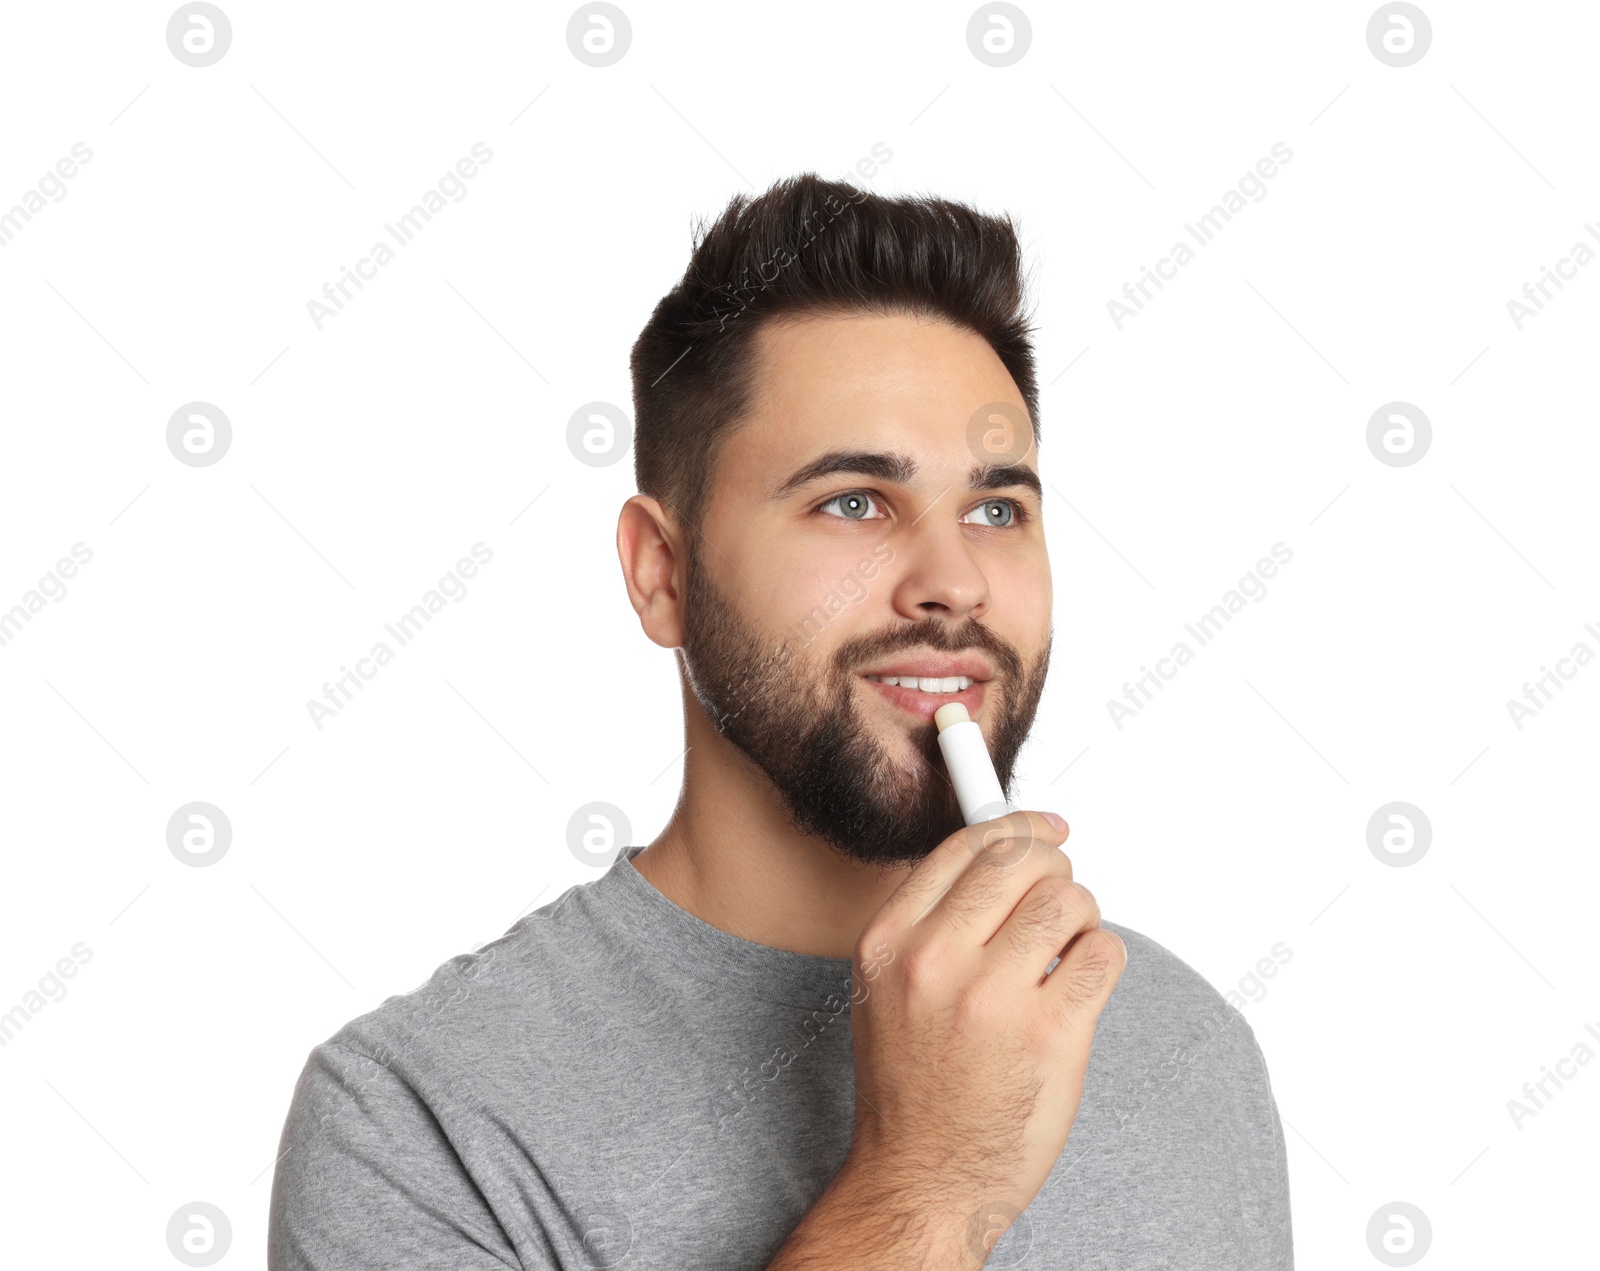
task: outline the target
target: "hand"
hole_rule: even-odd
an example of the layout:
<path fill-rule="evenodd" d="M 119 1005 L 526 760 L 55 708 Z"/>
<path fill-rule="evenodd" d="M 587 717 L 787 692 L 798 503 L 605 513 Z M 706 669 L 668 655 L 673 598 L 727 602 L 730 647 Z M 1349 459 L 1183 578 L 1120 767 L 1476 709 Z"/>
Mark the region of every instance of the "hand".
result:
<path fill-rule="evenodd" d="M 854 972 L 858 985 L 851 1018 L 858 1099 L 848 1172 L 874 1196 L 917 1213 L 927 1226 L 955 1233 L 968 1227 L 979 1210 L 1019 1213 L 1036 1195 L 1064 1147 L 1080 1101 L 1095 1023 L 1125 965 L 1126 950 L 1116 934 L 1101 929 L 1098 906 L 1089 891 L 1072 880 L 1072 865 L 1060 846 L 1069 833 L 1036 812 L 1016 812 L 957 832 L 919 862 L 866 926 L 856 946 Z"/>

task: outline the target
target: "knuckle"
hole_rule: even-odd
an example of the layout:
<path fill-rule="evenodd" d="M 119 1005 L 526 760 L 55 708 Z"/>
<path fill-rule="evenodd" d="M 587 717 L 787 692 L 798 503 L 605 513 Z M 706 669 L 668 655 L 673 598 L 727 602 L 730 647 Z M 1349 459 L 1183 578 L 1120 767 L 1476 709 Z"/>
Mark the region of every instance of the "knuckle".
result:
<path fill-rule="evenodd" d="M 1084 939 L 1089 942 L 1089 951 L 1115 971 L 1120 971 L 1126 957 L 1126 950 L 1121 938 L 1111 931 L 1097 925 L 1095 928 L 1085 934 Z"/>
<path fill-rule="evenodd" d="M 1081 937 L 1072 950 L 1072 960 L 1062 962 L 1050 976 L 1066 975 L 1059 998 L 1062 1023 L 1078 1031 L 1092 1031 L 1101 1006 L 1101 1000 L 1122 973 L 1122 949 L 1118 948 L 1115 936 L 1097 931 Z"/>
<path fill-rule="evenodd" d="M 924 945 L 908 951 L 897 959 L 897 978 L 907 994 L 915 995 L 929 993 L 939 988 L 943 980 L 943 964 L 932 947 Z"/>
<path fill-rule="evenodd" d="M 957 1019 L 969 1022 L 981 1022 L 989 1019 L 999 1011 L 1001 1006 L 1000 996 L 994 983 L 989 977 L 979 976 L 968 980 L 957 988 L 953 995 L 953 1005 Z"/>
<path fill-rule="evenodd" d="M 1032 956 L 1042 947 L 1046 947 L 1057 942 L 1063 915 L 1062 902 L 1053 889 L 1042 887 L 1034 889 L 1025 903 L 1019 907 L 1007 925 L 1009 935 L 1006 946 L 1008 952 L 1019 959 Z"/>
<path fill-rule="evenodd" d="M 1120 975 L 1125 960 L 1120 941 L 1111 933 L 1097 927 L 1083 936 L 1069 969 L 1068 995 L 1074 999 L 1080 1009 L 1102 995 Z"/>
<path fill-rule="evenodd" d="M 1033 898 L 1029 907 L 1031 917 L 1041 927 L 1049 931 L 1058 929 L 1072 907 L 1070 884 L 1055 878 L 1046 878 L 1033 889 Z"/>
<path fill-rule="evenodd" d="M 869 925 L 858 937 L 853 949 L 852 958 L 857 967 L 870 966 L 879 956 L 878 952 L 886 943 L 883 936 L 877 928 Z"/>
<path fill-rule="evenodd" d="M 1007 885 L 1002 871 L 990 868 L 975 868 L 967 871 L 950 890 L 938 907 L 953 919 L 963 920 L 989 908 L 996 900 Z M 998 864 L 997 859 L 988 855 L 988 849 L 984 849 L 978 859 L 985 865 Z"/>
<path fill-rule="evenodd" d="M 971 847 L 975 856 L 987 852 L 998 860 L 1015 861 L 1027 855 L 1032 847 L 1046 840 L 1039 831 L 1042 827 L 1049 831 L 1042 820 L 1035 821 L 1028 813 L 1010 813 L 971 827 Z"/>
<path fill-rule="evenodd" d="M 1098 904 L 1091 891 L 1078 882 L 1068 878 L 1061 881 L 1063 905 L 1077 918 L 1080 925 L 1093 926 L 1098 923 L 1100 915 Z"/>
<path fill-rule="evenodd" d="M 973 846 L 973 852 L 977 863 L 989 868 L 1006 868 L 1016 864 L 1026 857 L 1034 844 L 1034 840 L 1025 826 L 1021 828 L 1001 822 L 997 822 L 976 828 L 982 830 Z"/>
<path fill-rule="evenodd" d="M 1039 869 L 1041 877 L 1058 877 L 1070 880 L 1074 874 L 1070 858 L 1060 847 L 1036 839 L 1031 842 L 1030 848 L 1035 866 Z"/>

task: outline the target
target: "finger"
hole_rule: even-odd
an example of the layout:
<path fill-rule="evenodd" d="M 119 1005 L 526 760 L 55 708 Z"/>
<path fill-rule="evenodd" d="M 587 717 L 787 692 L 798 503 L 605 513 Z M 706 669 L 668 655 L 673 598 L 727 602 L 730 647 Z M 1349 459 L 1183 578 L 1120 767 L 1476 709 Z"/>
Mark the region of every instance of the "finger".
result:
<path fill-rule="evenodd" d="M 1059 964 L 1045 978 L 1042 990 L 1055 1007 L 1056 1017 L 1082 1046 L 1088 1046 L 1095 1024 L 1126 964 L 1127 954 L 1124 942 L 1114 933 L 1098 925 L 1082 932 L 1067 948 Z"/>
<path fill-rule="evenodd" d="M 922 921 L 927 940 L 941 942 L 952 937 L 973 950 L 990 943 L 1034 886 L 1047 877 L 1071 881 L 1072 863 L 1062 848 L 998 835 L 987 843 L 966 870 L 955 880 Z"/>
<path fill-rule="evenodd" d="M 868 925 L 877 938 L 892 941 L 905 936 L 988 846 L 992 849 L 1013 853 L 1021 843 L 1039 842 L 1054 847 L 1066 839 L 1069 829 L 1056 830 L 1041 812 L 1019 811 L 960 830 L 948 837 L 913 867 L 903 882 L 882 905 Z M 996 847 L 1003 842 L 1008 845 L 1004 850 Z"/>
<path fill-rule="evenodd" d="M 1001 973 L 1015 967 L 1033 986 L 1043 984 L 1046 967 L 1081 933 L 1100 925 L 1100 911 L 1093 894 L 1080 884 L 1058 874 L 1047 874 L 1032 885 L 985 947 L 991 964 Z"/>

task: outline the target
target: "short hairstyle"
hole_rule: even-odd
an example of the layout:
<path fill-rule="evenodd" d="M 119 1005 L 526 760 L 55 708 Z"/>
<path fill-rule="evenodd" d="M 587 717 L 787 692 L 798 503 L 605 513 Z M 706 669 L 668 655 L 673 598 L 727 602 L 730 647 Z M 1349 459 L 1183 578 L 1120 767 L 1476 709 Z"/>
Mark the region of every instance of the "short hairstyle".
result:
<path fill-rule="evenodd" d="M 749 411 L 756 380 L 755 335 L 772 319 L 860 313 L 903 313 L 945 320 L 985 338 L 1012 377 L 1026 407 L 1038 446 L 1038 387 L 1017 228 L 1009 216 L 984 214 L 963 203 L 927 196 L 889 197 L 806 173 L 778 181 L 757 198 L 736 194 L 709 230 L 699 220 L 690 260 L 681 280 L 660 300 L 632 348 L 630 363 L 635 420 L 634 465 L 638 490 L 659 500 L 678 523 L 699 530 L 722 446 Z"/>

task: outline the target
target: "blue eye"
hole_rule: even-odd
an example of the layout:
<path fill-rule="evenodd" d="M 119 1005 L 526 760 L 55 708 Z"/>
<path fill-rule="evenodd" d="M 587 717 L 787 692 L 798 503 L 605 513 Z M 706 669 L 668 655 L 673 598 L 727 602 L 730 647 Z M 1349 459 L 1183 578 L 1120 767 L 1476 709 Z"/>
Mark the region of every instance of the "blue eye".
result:
<path fill-rule="evenodd" d="M 1027 513 L 1019 502 L 1009 499 L 991 499 L 973 511 L 980 512 L 986 519 L 985 523 L 995 528 L 1006 528 L 1020 524 L 1026 519 Z M 1010 510 L 1010 520 L 996 521 L 993 514 L 998 510 Z"/>
<path fill-rule="evenodd" d="M 840 504 L 844 510 L 844 519 L 875 519 L 866 516 L 866 506 L 872 502 L 872 497 L 866 491 L 849 491 L 834 497 L 819 506 L 816 510 L 820 511 L 835 504 Z"/>
<path fill-rule="evenodd" d="M 1017 499 L 1000 499 L 988 499 L 964 514 L 961 521 L 967 525 L 983 525 L 991 530 L 1014 530 L 1033 517 Z M 840 520 L 884 520 L 889 519 L 878 504 L 878 496 L 866 490 L 847 490 L 841 495 L 835 495 L 812 510 L 833 516 Z M 972 515 L 981 515 L 982 520 L 967 520 Z"/>

